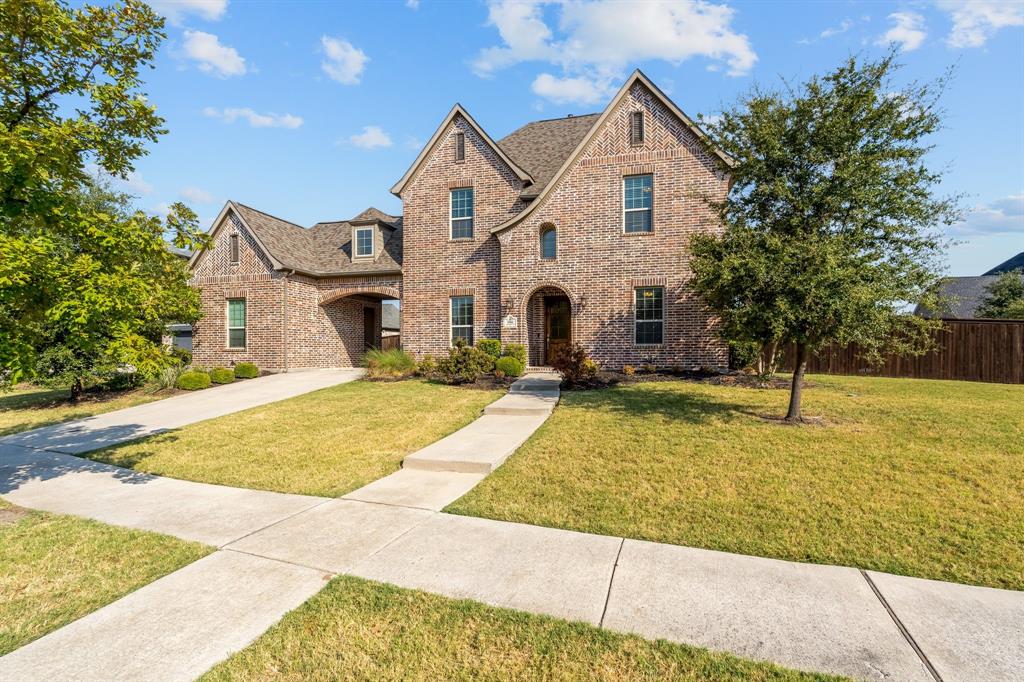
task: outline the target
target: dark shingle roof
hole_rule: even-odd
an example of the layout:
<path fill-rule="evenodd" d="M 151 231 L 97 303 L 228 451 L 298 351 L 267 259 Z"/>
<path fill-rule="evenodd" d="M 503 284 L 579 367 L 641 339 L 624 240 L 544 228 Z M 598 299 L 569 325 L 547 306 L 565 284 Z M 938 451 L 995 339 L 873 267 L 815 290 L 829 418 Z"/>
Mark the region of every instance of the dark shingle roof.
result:
<path fill-rule="evenodd" d="M 590 114 L 563 118 L 545 120 L 528 123 L 497 142 L 498 146 L 519 165 L 530 173 L 535 182 L 523 191 L 523 197 L 534 197 L 539 194 L 594 125 L 601 114 Z"/>
<path fill-rule="evenodd" d="M 946 302 L 947 307 L 937 314 L 921 306 L 916 309 L 914 313 L 927 317 L 940 317 L 950 319 L 975 319 L 977 310 L 981 305 L 987 295 L 986 288 L 997 280 L 998 276 L 972 276 L 970 277 L 951 277 L 942 281 L 939 290 L 939 295 Z"/>
<path fill-rule="evenodd" d="M 983 274 L 985 275 L 995 275 L 1019 269 L 1024 269 L 1024 252 L 1022 252 L 1000 264 L 988 271 Z"/>
<path fill-rule="evenodd" d="M 274 259 L 280 262 L 284 268 L 319 276 L 367 272 L 384 272 L 400 270 L 402 259 L 402 217 L 389 215 L 370 207 L 351 220 L 377 220 L 386 225 L 384 250 L 374 261 L 353 263 L 351 259 L 352 224 L 348 221 L 321 222 L 308 229 L 239 203 L 232 202 L 236 209 Z"/>

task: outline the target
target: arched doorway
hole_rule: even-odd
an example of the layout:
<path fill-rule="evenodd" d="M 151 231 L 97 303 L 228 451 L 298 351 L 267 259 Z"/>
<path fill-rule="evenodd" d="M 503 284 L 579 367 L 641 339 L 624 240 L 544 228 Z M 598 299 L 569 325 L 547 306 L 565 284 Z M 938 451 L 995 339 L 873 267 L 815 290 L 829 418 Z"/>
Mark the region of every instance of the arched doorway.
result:
<path fill-rule="evenodd" d="M 573 333 L 573 314 L 571 298 L 564 289 L 554 284 L 539 286 L 530 294 L 525 303 L 526 337 L 529 365 L 534 366 L 550 366 L 553 357 L 560 349 L 571 345 Z"/>
<path fill-rule="evenodd" d="M 364 354 L 371 349 L 400 348 L 400 330 L 397 323 L 401 313 L 397 310 L 387 311 L 391 305 L 398 305 L 400 301 L 399 291 L 391 287 L 360 287 L 359 289 L 331 291 L 321 295 L 319 303 L 323 334 L 314 345 L 332 361 L 341 363 L 341 366 L 358 366 L 362 364 Z"/>

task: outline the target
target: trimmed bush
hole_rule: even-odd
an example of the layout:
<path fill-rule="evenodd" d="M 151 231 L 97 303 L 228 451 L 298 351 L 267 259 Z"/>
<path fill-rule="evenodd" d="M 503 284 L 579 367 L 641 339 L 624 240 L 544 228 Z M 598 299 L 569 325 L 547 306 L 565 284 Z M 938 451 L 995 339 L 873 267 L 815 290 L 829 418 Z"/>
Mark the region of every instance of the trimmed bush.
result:
<path fill-rule="evenodd" d="M 514 377 L 518 377 L 522 375 L 524 370 L 524 365 L 518 358 L 507 356 L 498 359 L 495 364 L 495 374 L 501 373 L 502 376 Z"/>
<path fill-rule="evenodd" d="M 203 372 L 191 370 L 180 375 L 177 380 L 177 388 L 184 390 L 196 390 L 208 388 L 211 384 L 211 376 Z"/>
<path fill-rule="evenodd" d="M 247 379 L 259 377 L 259 372 L 258 368 L 255 364 L 247 362 L 243 362 L 237 364 L 234 368 L 234 377 L 240 379 Z"/>
<path fill-rule="evenodd" d="M 437 372 L 438 368 L 437 362 L 433 356 L 427 353 L 418 364 L 416 373 L 420 376 L 429 378 L 434 376 Z"/>
<path fill-rule="evenodd" d="M 449 356 L 438 361 L 437 378 L 448 384 L 461 384 L 475 382 L 482 374 L 492 371 L 494 367 L 494 358 L 479 349 L 467 345 L 460 338 L 455 346 L 449 350 Z"/>
<path fill-rule="evenodd" d="M 416 370 L 416 364 L 414 358 L 408 353 L 399 349 L 382 350 L 376 349 L 370 349 L 364 356 L 364 363 L 367 368 L 367 377 L 372 378 L 399 378 L 409 376 Z"/>
<path fill-rule="evenodd" d="M 492 357 L 496 360 L 502 356 L 502 346 L 500 340 L 494 339 L 480 339 L 476 344 L 476 348 Z"/>
<path fill-rule="evenodd" d="M 524 368 L 527 364 L 527 350 L 525 346 L 521 344 L 515 344 L 511 343 L 505 345 L 504 349 L 503 356 L 518 359 Z"/>
<path fill-rule="evenodd" d="M 209 375 L 212 382 L 218 384 L 225 384 L 232 383 L 235 378 L 234 372 L 232 370 L 220 367 L 216 367 L 211 370 Z"/>

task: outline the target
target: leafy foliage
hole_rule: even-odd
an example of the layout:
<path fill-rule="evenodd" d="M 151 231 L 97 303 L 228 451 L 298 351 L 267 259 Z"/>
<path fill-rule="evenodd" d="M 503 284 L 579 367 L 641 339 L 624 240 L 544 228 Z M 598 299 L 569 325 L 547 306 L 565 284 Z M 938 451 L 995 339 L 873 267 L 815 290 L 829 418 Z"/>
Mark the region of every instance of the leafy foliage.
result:
<path fill-rule="evenodd" d="M 976 314 L 983 318 L 1024 319 L 1024 270 L 1016 270 L 1000 274 L 996 281 L 986 287 L 986 296 Z"/>
<path fill-rule="evenodd" d="M 242 362 L 234 366 L 234 377 L 240 379 L 246 379 L 257 378 L 259 375 L 259 369 L 255 364 L 247 362 Z"/>
<path fill-rule="evenodd" d="M 882 350 L 921 354 L 932 344 L 931 331 L 942 323 L 899 313 L 909 303 L 931 303 L 944 244 L 933 229 L 959 217 L 955 198 L 936 198 L 932 193 L 942 175 L 927 168 L 923 159 L 930 148 L 922 141 L 941 125 L 938 101 L 944 82 L 900 88 L 893 81 L 895 52 L 878 61 L 862 62 L 853 57 L 831 73 L 780 93 L 755 89 L 708 127 L 718 146 L 732 158 L 732 188 L 726 198 L 705 197 L 726 229 L 723 234 L 699 234 L 690 241 L 695 288 L 721 320 L 721 334 L 726 340 L 771 345 L 796 343 L 798 360 L 787 418 L 800 419 L 800 387 L 807 354 L 828 343 L 858 343 L 870 359 L 880 359 Z"/>
<path fill-rule="evenodd" d="M 585 348 L 580 343 L 575 343 L 570 346 L 561 346 L 554 355 L 551 362 L 553 369 L 560 373 L 566 386 L 571 387 L 584 384 L 598 374 L 598 366 L 589 356 Z"/>
<path fill-rule="evenodd" d="M 515 378 L 521 376 L 524 371 L 524 365 L 519 359 L 508 356 L 498 358 L 495 363 L 495 374 L 497 375 Z"/>
<path fill-rule="evenodd" d="M 495 361 L 493 357 L 477 348 L 468 345 L 460 338 L 450 350 L 447 358 L 443 358 L 437 362 L 437 378 L 445 383 L 454 385 L 474 382 L 484 374 L 493 370 Z"/>
<path fill-rule="evenodd" d="M 214 383 L 219 384 L 225 384 L 232 383 L 235 379 L 234 372 L 230 369 L 219 367 L 214 367 L 209 373 L 210 380 Z"/>
<path fill-rule="evenodd" d="M 509 343 L 504 346 L 503 356 L 507 357 L 511 357 L 519 360 L 524 367 L 528 364 L 527 355 L 527 350 L 524 345 L 520 344 Z"/>
<path fill-rule="evenodd" d="M 87 5 L 74 9 L 54 0 L 22 0 L 0 4 L 0 381 L 7 383 L 34 376 L 39 354 L 49 348 L 61 348 L 66 373 L 74 368 L 73 393 L 111 367 L 131 365 L 142 376 L 156 376 L 167 364 L 167 354 L 159 351 L 158 340 L 166 322 L 193 322 L 199 315 L 198 295 L 187 286 L 187 266 L 165 248 L 164 231 L 171 231 L 178 246 L 195 248 L 204 243 L 194 213 L 181 204 L 173 205 L 165 223 L 130 208 L 130 197 L 112 191 L 97 175 L 127 177 L 146 146 L 164 132 L 163 123 L 141 89 L 140 70 L 151 62 L 163 37 L 163 20 L 140 0 L 130 0 L 104 7 Z"/>
<path fill-rule="evenodd" d="M 208 388 L 211 384 L 211 376 L 205 372 L 191 370 L 179 375 L 177 382 L 177 388 L 185 390 L 196 390 Z"/>
<path fill-rule="evenodd" d="M 502 356 L 502 345 L 500 340 L 494 339 L 481 339 L 476 342 L 476 347 L 487 354 L 496 359 Z"/>
<path fill-rule="evenodd" d="M 418 364 L 416 372 L 418 376 L 427 377 L 432 377 L 436 374 L 438 367 L 437 362 L 432 354 L 425 354 Z"/>
<path fill-rule="evenodd" d="M 396 348 L 387 350 L 371 349 L 364 356 L 364 363 L 367 368 L 367 375 L 371 378 L 396 378 L 410 376 L 416 371 L 416 363 L 413 357 L 408 353 Z"/>

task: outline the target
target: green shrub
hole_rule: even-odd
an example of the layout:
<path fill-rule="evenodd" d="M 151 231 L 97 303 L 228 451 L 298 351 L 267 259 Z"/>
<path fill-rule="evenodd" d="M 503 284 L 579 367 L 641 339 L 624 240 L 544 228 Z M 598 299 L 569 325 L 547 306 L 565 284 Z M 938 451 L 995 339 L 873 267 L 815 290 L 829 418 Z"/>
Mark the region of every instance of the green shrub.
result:
<path fill-rule="evenodd" d="M 182 365 L 173 365 L 168 367 L 164 368 L 156 380 L 157 384 L 160 389 L 168 389 L 176 387 L 180 376 L 186 371 Z"/>
<path fill-rule="evenodd" d="M 560 373 L 566 386 L 585 384 L 596 376 L 598 371 L 598 366 L 588 355 L 584 347 L 577 343 L 570 346 L 560 347 L 552 359 L 552 367 Z"/>
<path fill-rule="evenodd" d="M 243 362 L 237 364 L 234 368 L 234 377 L 240 379 L 247 379 L 259 377 L 259 372 L 258 368 L 255 364 L 247 362 Z"/>
<path fill-rule="evenodd" d="M 409 376 L 416 370 L 416 364 L 414 358 L 408 353 L 399 349 L 382 350 L 370 349 L 364 356 L 364 363 L 367 368 L 367 377 L 372 378 L 399 378 Z"/>
<path fill-rule="evenodd" d="M 500 340 L 494 339 L 480 339 L 476 344 L 476 348 L 489 355 L 496 360 L 501 357 L 502 351 L 502 346 Z"/>
<path fill-rule="evenodd" d="M 190 370 L 181 374 L 178 378 L 177 383 L 177 388 L 185 390 L 196 390 L 208 388 L 211 384 L 211 379 L 210 375 L 204 372 L 194 370 Z"/>
<path fill-rule="evenodd" d="M 181 366 L 188 366 L 192 361 L 192 353 L 190 350 L 176 346 L 172 346 L 170 350 L 170 355 L 178 360 Z"/>
<path fill-rule="evenodd" d="M 510 343 L 505 345 L 504 349 L 503 356 L 517 359 L 522 364 L 524 369 L 527 364 L 527 350 L 525 346 L 521 344 L 516 344 Z"/>
<path fill-rule="evenodd" d="M 437 362 L 432 355 L 428 354 L 427 353 L 417 365 L 417 375 L 430 378 L 436 375 L 438 368 Z"/>
<path fill-rule="evenodd" d="M 498 359 L 495 364 L 495 374 L 498 375 L 511 377 L 518 377 L 522 375 L 524 370 L 524 365 L 518 358 L 507 356 Z"/>
<path fill-rule="evenodd" d="M 437 378 L 448 384 L 456 384 L 471 383 L 475 381 L 483 374 L 494 369 L 494 358 L 479 349 L 467 345 L 460 338 L 454 347 L 450 349 L 448 357 L 438 361 Z"/>
<path fill-rule="evenodd" d="M 211 370 L 209 375 L 212 382 L 218 384 L 227 384 L 233 382 L 235 378 L 233 370 L 219 367 L 216 367 Z"/>

